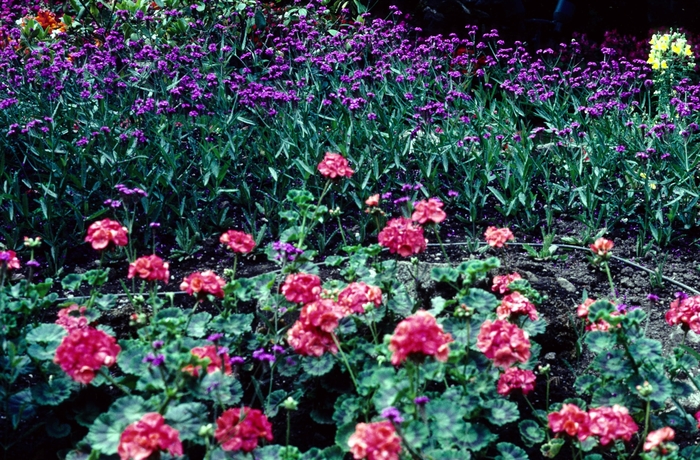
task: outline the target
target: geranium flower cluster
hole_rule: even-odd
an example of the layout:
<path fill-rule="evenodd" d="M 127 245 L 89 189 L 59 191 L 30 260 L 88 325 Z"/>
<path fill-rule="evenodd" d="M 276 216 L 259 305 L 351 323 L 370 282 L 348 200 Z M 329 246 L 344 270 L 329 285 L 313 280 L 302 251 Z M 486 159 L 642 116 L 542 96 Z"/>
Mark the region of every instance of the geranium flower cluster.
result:
<path fill-rule="evenodd" d="M 452 336 L 444 331 L 431 314 L 423 310 L 419 311 L 403 320 L 397 325 L 391 338 L 389 349 L 392 353 L 391 361 L 394 366 L 399 365 L 409 358 L 421 360 L 428 356 L 432 356 L 439 361 L 446 362 L 449 355 L 449 343 L 453 342 Z"/>
<path fill-rule="evenodd" d="M 498 319 L 494 321 L 487 320 L 482 324 L 477 339 L 477 348 L 498 367 L 507 368 L 518 362 L 526 362 L 531 356 L 530 350 L 531 344 L 528 338 L 528 334 L 517 326 L 505 320 Z"/>
<path fill-rule="evenodd" d="M 618 439 L 628 441 L 638 430 L 638 426 L 629 414 L 627 409 L 619 405 L 595 408 L 587 412 L 582 410 L 574 404 L 564 404 L 559 411 L 548 414 L 549 427 L 555 433 L 563 432 L 571 436 L 576 436 L 581 442 L 592 436 L 597 437 L 601 445 L 606 445 Z"/>
<path fill-rule="evenodd" d="M 287 339 L 290 346 L 300 355 L 321 357 L 325 352 L 337 353 L 338 349 L 332 332 L 337 328 L 339 320 L 343 317 L 340 306 L 334 301 L 330 299 L 320 299 L 307 304 L 302 308 L 299 318 L 287 332 Z"/>
<path fill-rule="evenodd" d="M 102 331 L 89 327 L 73 329 L 62 341 L 55 353 L 54 360 L 69 376 L 79 383 L 88 384 L 94 379 L 96 372 L 103 366 L 112 366 L 121 350 L 120 346 L 116 343 L 116 339 Z"/>
<path fill-rule="evenodd" d="M 365 312 L 364 305 L 371 304 L 377 307 L 381 305 L 382 299 L 382 293 L 381 289 L 375 286 L 370 286 L 363 282 L 355 282 L 350 284 L 338 293 L 338 303 L 344 316 L 355 313 L 360 314 Z"/>
<path fill-rule="evenodd" d="M 228 451 L 242 451 L 248 453 L 253 451 L 258 445 L 259 439 L 273 440 L 272 427 L 268 419 L 260 410 L 247 407 L 240 408 L 232 408 L 225 410 L 216 421 L 217 426 L 214 437 L 220 443 L 223 450 Z"/>
<path fill-rule="evenodd" d="M 226 245 L 233 251 L 239 253 L 249 253 L 255 248 L 255 242 L 253 236 L 244 232 L 233 230 L 229 230 L 222 234 L 219 239 L 221 243 Z"/>
<path fill-rule="evenodd" d="M 127 228 L 116 221 L 109 219 L 105 219 L 95 222 L 88 227 L 87 234 L 85 241 L 91 244 L 95 250 L 101 250 L 106 248 L 111 244 L 118 246 L 126 246 L 128 243 L 128 232 Z"/>
<path fill-rule="evenodd" d="M 493 283 L 491 288 L 492 292 L 497 292 L 501 294 L 505 294 L 510 292 L 508 287 L 512 282 L 517 280 L 521 280 L 523 278 L 517 273 L 514 273 L 506 275 L 498 275 L 493 278 Z"/>
<path fill-rule="evenodd" d="M 515 239 L 515 237 L 511 230 L 507 228 L 500 228 L 489 226 L 485 232 L 484 236 L 486 241 L 489 246 L 494 247 L 500 248 L 506 246 L 506 243 Z"/>
<path fill-rule="evenodd" d="M 423 228 L 407 218 L 400 217 L 389 220 L 384 228 L 378 233 L 378 241 L 380 245 L 389 249 L 390 253 L 397 253 L 403 257 L 406 257 L 423 252 L 427 247 L 427 241 L 424 236 Z"/>
<path fill-rule="evenodd" d="M 82 329 L 88 326 L 89 321 L 84 315 L 87 310 L 85 306 L 80 306 L 76 304 L 71 305 L 59 310 L 57 319 L 54 323 L 61 326 L 69 333 L 76 329 Z"/>
<path fill-rule="evenodd" d="M 666 321 L 670 326 L 680 325 L 684 331 L 692 330 L 694 332 L 700 334 L 700 296 L 689 297 L 682 295 L 671 303 L 669 310 L 665 314 Z"/>
<path fill-rule="evenodd" d="M 145 460 L 149 458 L 153 455 L 158 455 L 161 451 L 165 451 L 174 456 L 179 456 L 183 455 L 183 447 L 177 430 L 166 424 L 164 418 L 158 413 L 147 413 L 138 421 L 127 426 L 121 435 L 118 447 L 118 453 L 121 460 Z"/>
<path fill-rule="evenodd" d="M 600 258 L 604 260 L 610 258 L 610 252 L 614 246 L 613 242 L 604 238 L 597 238 L 593 244 L 589 245 L 590 249 Z"/>
<path fill-rule="evenodd" d="M 611 325 L 606 321 L 604 319 L 600 319 L 593 323 L 589 320 L 588 316 L 589 312 L 589 307 L 597 301 L 591 298 L 587 298 L 583 303 L 577 306 L 577 316 L 583 319 L 585 323 L 585 331 L 601 331 L 606 332 L 610 329 Z M 618 316 L 623 313 L 618 310 L 611 313 L 610 316 Z"/>
<path fill-rule="evenodd" d="M 354 173 L 354 170 L 350 168 L 348 160 L 341 155 L 336 153 L 327 152 L 324 158 L 318 165 L 317 168 L 321 175 L 330 179 L 335 179 L 341 177 L 351 178 Z"/>
<path fill-rule="evenodd" d="M 208 375 L 220 369 L 224 374 L 229 375 L 232 373 L 232 369 L 228 354 L 227 353 L 227 349 L 223 347 L 219 348 L 215 345 L 208 345 L 206 346 L 196 347 L 191 350 L 191 354 L 201 360 L 207 361 L 206 368 Z M 190 364 L 182 368 L 182 371 L 198 377 L 202 366 Z"/>
<path fill-rule="evenodd" d="M 533 390 L 536 379 L 535 373 L 530 370 L 525 370 L 514 367 L 510 367 L 501 374 L 497 383 L 497 392 L 502 395 L 506 396 L 516 390 L 521 390 L 523 394 L 527 394 Z"/>
<path fill-rule="evenodd" d="M 446 213 L 442 210 L 443 204 L 439 199 L 433 198 L 429 198 L 431 199 L 418 201 L 414 206 L 414 211 L 410 219 L 422 225 L 429 224 L 437 224 L 443 222 L 446 218 Z"/>
<path fill-rule="evenodd" d="M 142 279 L 149 281 L 162 281 L 167 284 L 170 278 L 169 263 L 164 261 L 156 255 L 149 255 L 137 259 L 129 265 L 128 274 L 129 279 L 133 278 L 137 276 Z"/>
<path fill-rule="evenodd" d="M 516 315 L 527 315 L 530 320 L 534 321 L 538 319 L 538 313 L 535 308 L 535 305 L 530 302 L 526 297 L 518 292 L 514 292 L 507 295 L 502 299 L 500 304 L 497 308 L 496 312 L 499 319 L 507 319 Z"/>
<path fill-rule="evenodd" d="M 347 441 L 354 459 L 357 460 L 365 459 L 370 460 L 398 460 L 401 449 L 401 440 L 390 420 L 371 423 L 360 423 L 356 425 L 355 431 Z"/>
<path fill-rule="evenodd" d="M 322 291 L 321 280 L 318 276 L 304 273 L 288 274 L 281 289 L 282 293 L 289 302 L 305 304 L 319 299 Z"/>
<path fill-rule="evenodd" d="M 186 292 L 191 295 L 195 295 L 201 303 L 206 298 L 206 294 L 210 294 L 216 297 L 223 298 L 224 296 L 223 288 L 226 284 L 225 280 L 210 270 L 202 272 L 195 272 L 184 279 L 180 286 L 181 290 Z"/>
<path fill-rule="evenodd" d="M 3 265 L 8 270 L 14 270 L 20 268 L 20 262 L 16 255 L 16 252 L 11 250 L 6 250 L 4 251 L 0 251 L 0 269 Z"/>

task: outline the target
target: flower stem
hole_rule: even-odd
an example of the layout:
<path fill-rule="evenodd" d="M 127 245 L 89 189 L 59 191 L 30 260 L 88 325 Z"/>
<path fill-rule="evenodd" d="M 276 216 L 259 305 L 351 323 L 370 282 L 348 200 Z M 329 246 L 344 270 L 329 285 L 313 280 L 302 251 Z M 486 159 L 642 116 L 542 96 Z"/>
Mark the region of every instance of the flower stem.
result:
<path fill-rule="evenodd" d="M 344 353 L 335 333 L 330 333 L 336 346 L 347 369 L 355 387 L 355 389 L 359 391 L 359 386 L 353 372 L 346 355 Z"/>
<path fill-rule="evenodd" d="M 100 368 L 99 372 L 112 384 L 120 390 L 127 395 L 131 395 L 131 390 L 115 380 L 108 371 L 105 371 L 104 368 Z"/>
<path fill-rule="evenodd" d="M 611 296 L 613 301 L 617 304 L 617 299 L 615 290 L 614 285 L 609 267 L 609 265 L 607 262 L 603 262 L 603 266 L 606 272 L 608 279 L 611 291 Z"/>
<path fill-rule="evenodd" d="M 436 225 L 432 225 L 433 230 L 435 234 L 437 240 L 440 246 L 440 248 L 447 263 L 451 265 L 451 262 L 449 257 L 439 235 Z"/>

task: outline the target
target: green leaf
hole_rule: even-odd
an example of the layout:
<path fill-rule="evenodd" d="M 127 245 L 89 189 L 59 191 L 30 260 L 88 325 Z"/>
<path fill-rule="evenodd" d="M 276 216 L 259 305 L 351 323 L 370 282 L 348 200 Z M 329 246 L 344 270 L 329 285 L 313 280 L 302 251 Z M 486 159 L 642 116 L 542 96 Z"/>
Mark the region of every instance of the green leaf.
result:
<path fill-rule="evenodd" d="M 614 349 L 598 356 L 594 362 L 596 367 L 601 373 L 604 376 L 616 379 L 621 380 L 633 374 L 634 369 L 624 351 L 619 349 Z"/>
<path fill-rule="evenodd" d="M 116 455 L 121 434 L 128 425 L 141 419 L 143 415 L 154 410 L 151 404 L 147 404 L 140 396 L 126 396 L 115 401 L 107 412 L 99 416 L 95 421 L 84 440 L 94 449 L 98 450 L 102 453 L 108 455 Z"/>
<path fill-rule="evenodd" d="M 117 362 L 118 365 L 124 373 L 138 376 L 147 374 L 149 365 L 143 362 L 143 360 L 150 351 L 152 351 L 151 347 L 139 340 L 122 340 L 118 342 L 122 349 L 119 355 Z"/>
<path fill-rule="evenodd" d="M 400 393 L 407 391 L 409 386 L 407 379 L 403 379 L 398 381 L 392 381 L 382 382 L 381 386 L 378 391 L 376 391 L 372 399 L 375 409 L 379 412 L 387 407 L 394 406 Z"/>
<path fill-rule="evenodd" d="M 526 446 L 531 447 L 536 444 L 543 442 L 546 434 L 543 428 L 536 422 L 533 420 L 527 419 L 520 422 L 518 426 L 520 431 L 521 437 Z"/>
<path fill-rule="evenodd" d="M 71 431 L 70 425 L 66 423 L 62 423 L 55 415 L 50 415 L 46 421 L 45 429 L 48 435 L 53 438 L 61 438 L 69 435 Z"/>
<path fill-rule="evenodd" d="M 636 376 L 630 380 L 629 386 L 636 389 L 636 386 L 643 385 L 646 380 L 652 386 L 652 394 L 649 396 L 650 400 L 661 404 L 665 403 L 667 399 L 671 397 L 674 389 L 673 384 L 664 373 L 659 373 L 655 367 L 651 371 L 645 370 L 641 376 Z"/>
<path fill-rule="evenodd" d="M 590 406 L 593 407 L 612 406 L 618 404 L 627 407 L 629 407 L 627 395 L 628 391 L 627 387 L 621 384 L 607 384 L 595 390 L 592 396 Z"/>
<path fill-rule="evenodd" d="M 387 301 L 387 308 L 396 314 L 401 317 L 407 317 L 412 313 L 414 304 L 404 285 L 396 282 L 393 287 L 394 291 L 393 296 Z"/>
<path fill-rule="evenodd" d="M 547 324 L 545 320 L 540 319 L 533 321 L 527 318 L 522 325 L 522 329 L 531 337 L 539 335 L 545 333 Z"/>
<path fill-rule="evenodd" d="M 32 397 L 31 390 L 27 388 L 10 396 L 8 403 L 8 412 L 11 416 L 12 426 L 16 429 L 21 421 L 33 417 L 36 412 L 36 405 Z"/>
<path fill-rule="evenodd" d="M 485 449 L 493 442 L 498 439 L 498 436 L 492 433 L 483 425 L 476 423 L 466 423 L 463 436 L 461 439 L 461 443 L 475 453 L 479 452 Z"/>
<path fill-rule="evenodd" d="M 501 442 L 496 445 L 500 455 L 496 456 L 496 460 L 529 460 L 529 458 L 524 450 L 510 443 L 505 442 Z"/>
<path fill-rule="evenodd" d="M 349 452 L 350 450 L 348 443 L 350 436 L 355 432 L 356 426 L 356 422 L 351 422 L 344 425 L 338 425 L 335 438 L 335 445 L 341 449 L 345 452 Z"/>
<path fill-rule="evenodd" d="M 231 375 L 223 374 L 220 369 L 216 369 L 214 372 L 208 373 L 202 379 L 198 388 L 197 393 L 200 398 L 217 403 L 222 403 L 230 406 L 238 404 L 243 396 L 243 392 L 241 383 Z"/>
<path fill-rule="evenodd" d="M 330 353 L 326 353 L 319 357 L 304 357 L 302 366 L 305 372 L 313 376 L 321 376 L 326 374 L 331 371 L 335 363 L 335 357 Z"/>
<path fill-rule="evenodd" d="M 209 326 L 213 331 L 226 333 L 228 336 L 235 337 L 242 335 L 252 330 L 252 322 L 254 318 L 254 314 L 232 314 L 228 316 L 222 315 L 217 316 L 210 322 Z"/>
<path fill-rule="evenodd" d="M 271 418 L 277 415 L 279 408 L 280 404 L 286 399 L 288 394 L 285 390 L 280 389 L 274 391 L 268 395 L 265 404 L 264 411 L 267 417 Z"/>
<path fill-rule="evenodd" d="M 600 319 L 605 319 L 606 316 L 616 311 L 615 305 L 608 300 L 602 299 L 603 300 L 598 300 L 589 306 L 588 320 L 594 323 Z"/>
<path fill-rule="evenodd" d="M 72 390 L 77 387 L 77 384 L 67 377 L 60 377 L 56 378 L 52 378 L 47 382 L 43 382 L 31 388 L 31 392 L 32 396 L 37 403 L 41 405 L 46 405 L 55 406 L 69 398 Z"/>
<path fill-rule="evenodd" d="M 306 452 L 301 456 L 300 460 L 343 460 L 345 457 L 344 451 L 340 447 L 336 446 L 331 446 L 321 450 L 317 448 L 313 448 Z"/>
<path fill-rule="evenodd" d="M 109 311 L 113 309 L 116 304 L 117 300 L 117 296 L 113 294 L 104 294 L 99 296 L 95 300 L 95 306 L 100 310 L 105 311 Z"/>
<path fill-rule="evenodd" d="M 543 456 L 547 458 L 552 458 L 556 457 L 561 449 L 565 445 L 565 440 L 561 438 L 553 438 L 547 443 L 541 446 L 540 450 Z"/>
<path fill-rule="evenodd" d="M 55 355 L 56 350 L 61 343 L 63 339 L 67 334 L 66 330 L 62 327 L 56 324 L 42 324 L 37 327 L 30 330 L 26 337 L 27 341 L 30 345 L 27 350 L 29 355 L 36 359 L 43 361 L 52 361 Z"/>
<path fill-rule="evenodd" d="M 70 291 L 77 291 L 80 287 L 83 280 L 83 275 L 81 274 L 73 273 L 68 275 L 61 280 L 62 289 Z"/>
<path fill-rule="evenodd" d="M 645 338 L 641 338 L 634 341 L 630 346 L 630 353 L 634 358 L 637 363 L 642 363 L 656 367 L 663 366 L 664 363 L 663 350 L 661 342 L 651 339 Z"/>
<path fill-rule="evenodd" d="M 422 421 L 412 420 L 405 425 L 402 430 L 404 439 L 406 443 L 416 449 L 420 449 L 430 437 L 430 433 L 427 426 Z"/>
<path fill-rule="evenodd" d="M 493 314 L 500 303 L 500 302 L 496 296 L 484 290 L 475 288 L 471 288 L 466 296 L 464 296 L 459 300 L 460 304 L 464 304 L 473 309 L 480 315 L 486 315 Z"/>
<path fill-rule="evenodd" d="M 190 402 L 169 406 L 164 416 L 168 424 L 179 431 L 179 435 L 182 440 L 191 440 L 201 444 L 205 440 L 198 434 L 201 427 L 209 421 L 207 408 L 204 404 L 196 402 Z"/>
<path fill-rule="evenodd" d="M 469 460 L 472 458 L 471 454 L 468 450 L 464 450 L 458 451 L 450 449 L 429 449 L 424 449 L 423 453 L 427 456 L 425 457 L 434 460 L 453 460 L 457 459 L 462 460 Z"/>
<path fill-rule="evenodd" d="M 460 276 L 460 271 L 454 268 L 450 267 L 434 267 L 431 271 L 431 279 L 437 282 L 443 282 L 456 283 Z"/>
<path fill-rule="evenodd" d="M 363 398 L 350 395 L 343 395 L 337 399 L 334 405 L 333 421 L 338 425 L 343 425 L 358 420 L 360 414 L 360 410 L 362 406 Z"/>
<path fill-rule="evenodd" d="M 346 259 L 347 261 L 347 257 L 340 256 L 334 255 L 332 255 L 327 257 L 324 261 L 325 265 L 331 267 L 337 267 L 341 265 Z"/>
<path fill-rule="evenodd" d="M 577 393 L 589 394 L 593 389 L 594 391 L 599 384 L 599 379 L 593 375 L 587 374 L 578 377 L 575 382 L 575 386 Z"/>
<path fill-rule="evenodd" d="M 206 312 L 201 312 L 196 314 L 191 317 L 190 322 L 187 328 L 187 333 L 190 337 L 199 338 L 203 337 L 207 331 L 207 324 L 212 319 L 212 315 Z"/>
<path fill-rule="evenodd" d="M 592 331 L 585 335 L 584 342 L 592 352 L 598 354 L 610 351 L 616 345 L 616 338 L 612 333 L 601 331 Z"/>
<path fill-rule="evenodd" d="M 492 400 L 488 400 L 481 404 L 486 409 L 485 416 L 488 421 L 499 426 L 515 421 L 519 418 L 519 412 L 517 406 L 514 402 L 502 399 L 496 399 Z"/>

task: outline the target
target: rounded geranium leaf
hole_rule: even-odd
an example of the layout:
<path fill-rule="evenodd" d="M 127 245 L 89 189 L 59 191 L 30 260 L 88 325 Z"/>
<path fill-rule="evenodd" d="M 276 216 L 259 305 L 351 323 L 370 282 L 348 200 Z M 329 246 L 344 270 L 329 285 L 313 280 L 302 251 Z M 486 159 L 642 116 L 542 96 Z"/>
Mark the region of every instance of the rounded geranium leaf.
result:
<path fill-rule="evenodd" d="M 190 402 L 169 406 L 164 417 L 168 424 L 179 432 L 181 440 L 190 440 L 202 444 L 206 441 L 204 438 L 198 434 L 200 427 L 208 423 L 208 412 L 206 407 L 203 403 Z"/>
<path fill-rule="evenodd" d="M 467 295 L 460 298 L 459 300 L 460 304 L 467 305 L 475 310 L 477 314 L 484 315 L 491 315 L 496 309 L 500 302 L 497 297 L 493 294 L 481 289 L 473 288 L 468 291 Z"/>
<path fill-rule="evenodd" d="M 522 449 L 510 443 L 502 442 L 495 445 L 501 455 L 495 456 L 496 460 L 528 460 L 529 458 L 526 452 Z"/>
<path fill-rule="evenodd" d="M 305 372 L 313 376 L 320 376 L 325 375 L 331 371 L 335 363 L 334 355 L 326 353 L 318 357 L 311 356 L 303 358 L 303 368 Z"/>
<path fill-rule="evenodd" d="M 97 450 L 106 455 L 115 455 L 120 441 L 121 435 L 124 430 L 128 425 L 141 419 L 143 415 L 155 409 L 150 403 L 146 403 L 140 396 L 126 396 L 115 401 L 107 412 L 100 415 L 94 422 L 85 440 L 92 448 Z"/>
<path fill-rule="evenodd" d="M 478 423 L 466 423 L 464 436 L 461 441 L 463 445 L 473 452 L 478 452 L 484 450 L 493 442 L 498 439 L 497 435 L 491 432 L 484 426 Z"/>
<path fill-rule="evenodd" d="M 339 397 L 334 406 L 333 421 L 338 425 L 342 425 L 353 422 L 357 422 L 359 418 L 362 405 L 362 400 L 360 397 L 356 397 L 349 395 L 344 395 Z"/>
<path fill-rule="evenodd" d="M 31 388 L 32 397 L 38 404 L 43 405 L 55 406 L 69 398 L 73 389 L 77 388 L 77 384 L 70 379 L 65 377 L 51 378 L 48 382 L 43 382 Z"/>
<path fill-rule="evenodd" d="M 37 327 L 30 330 L 25 338 L 29 344 L 28 353 L 31 357 L 42 361 L 53 360 L 56 350 L 61 343 L 63 339 L 67 334 L 66 330 L 62 327 L 56 324 L 42 324 Z"/>
<path fill-rule="evenodd" d="M 611 349 L 607 353 L 599 355 L 595 360 L 595 368 L 599 370 L 603 375 L 603 376 L 621 380 L 633 374 L 634 373 L 634 369 L 627 356 L 623 350 L 617 349 Z"/>
<path fill-rule="evenodd" d="M 501 399 L 496 399 L 483 402 L 483 406 L 486 410 L 485 415 L 488 420 L 495 425 L 500 426 L 514 421 L 519 418 L 519 412 L 516 403 Z"/>
<path fill-rule="evenodd" d="M 584 337 L 584 342 L 592 352 L 597 354 L 606 352 L 612 349 L 616 343 L 616 336 L 606 331 L 591 331 Z"/>
<path fill-rule="evenodd" d="M 518 426 L 520 431 L 521 437 L 526 446 L 530 447 L 545 440 L 545 434 L 546 434 L 541 425 L 534 421 L 535 420 L 527 419 L 520 422 Z"/>

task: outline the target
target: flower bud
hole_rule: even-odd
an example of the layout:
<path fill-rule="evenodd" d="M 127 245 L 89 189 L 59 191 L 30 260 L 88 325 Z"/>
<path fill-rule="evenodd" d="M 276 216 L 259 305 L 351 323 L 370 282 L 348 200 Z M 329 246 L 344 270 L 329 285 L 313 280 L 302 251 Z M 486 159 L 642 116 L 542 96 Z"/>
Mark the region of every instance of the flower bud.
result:
<path fill-rule="evenodd" d="M 283 401 L 282 405 L 287 411 L 297 410 L 298 406 L 298 402 L 292 397 L 290 396 Z"/>
<path fill-rule="evenodd" d="M 648 381 L 645 381 L 642 385 L 638 385 L 637 384 L 636 389 L 642 398 L 648 398 L 653 392 L 654 391 L 652 386 L 650 385 Z"/>
<path fill-rule="evenodd" d="M 201 437 L 209 437 L 213 435 L 214 433 L 214 428 L 212 424 L 211 423 L 206 425 L 201 426 L 197 434 Z"/>

